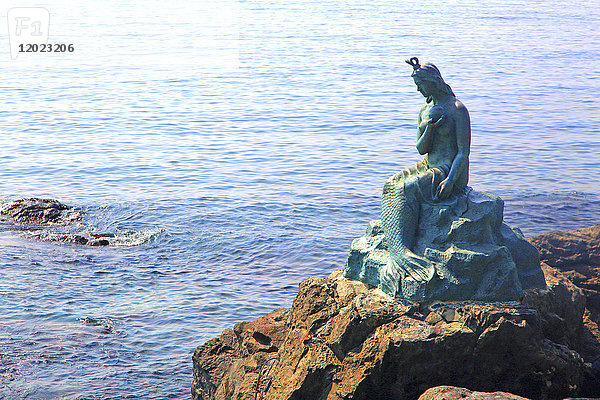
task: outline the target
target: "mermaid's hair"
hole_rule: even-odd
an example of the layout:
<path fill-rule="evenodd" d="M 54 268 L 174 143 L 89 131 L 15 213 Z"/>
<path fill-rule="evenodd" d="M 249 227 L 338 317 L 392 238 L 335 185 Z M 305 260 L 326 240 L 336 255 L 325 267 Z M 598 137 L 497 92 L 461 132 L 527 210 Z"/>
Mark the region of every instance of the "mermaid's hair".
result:
<path fill-rule="evenodd" d="M 405 62 L 413 67 L 413 71 L 410 77 L 417 77 L 422 80 L 427 81 L 434 83 L 437 89 L 446 94 L 456 97 L 451 88 L 443 79 L 440 72 L 434 64 L 426 63 L 421 66 L 417 57 L 412 57 Z"/>

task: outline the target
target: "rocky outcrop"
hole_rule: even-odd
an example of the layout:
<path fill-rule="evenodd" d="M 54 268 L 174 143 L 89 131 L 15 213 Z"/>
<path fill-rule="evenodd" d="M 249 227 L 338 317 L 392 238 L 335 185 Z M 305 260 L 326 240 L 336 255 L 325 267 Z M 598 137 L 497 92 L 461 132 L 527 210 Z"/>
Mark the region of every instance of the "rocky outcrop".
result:
<path fill-rule="evenodd" d="M 80 219 L 80 213 L 73 208 L 63 204 L 56 200 L 51 199 L 31 198 L 20 199 L 4 203 L 0 208 L 0 217 L 6 222 L 11 222 L 16 224 L 35 225 L 60 224 L 65 224 L 74 222 Z"/>
<path fill-rule="evenodd" d="M 596 224 L 590 227 L 564 232 L 552 232 L 533 237 L 529 240 L 539 248 L 542 261 L 554 268 L 555 274 L 579 289 L 586 302 L 578 301 L 578 310 L 583 308 L 583 328 L 577 337 L 579 342 L 571 346 L 578 346 L 578 350 L 585 360 L 590 363 L 595 374 L 586 380 L 586 385 L 592 387 L 600 387 L 600 352 L 598 343 L 600 342 L 600 224 Z M 562 327 L 569 324 L 571 332 L 578 326 L 572 323 L 575 315 L 571 314 L 570 321 L 558 325 Z M 549 324 L 548 331 L 556 329 Z M 570 304 L 562 304 L 563 309 Z M 556 326 L 558 322 L 555 318 L 554 325 Z"/>
<path fill-rule="evenodd" d="M 390 256 L 381 221 L 372 221 L 368 224 L 365 235 L 354 240 L 343 273 L 346 278 L 359 280 L 382 289 L 392 296 L 421 301 L 441 300 L 446 301 L 466 300 L 491 301 L 516 300 L 523 295 L 523 289 L 543 288 L 545 284 L 537 249 L 526 240 L 517 228 L 512 228 L 503 222 L 503 201 L 497 196 L 472 190 L 468 190 L 449 203 L 421 204 L 420 214 L 413 251 L 431 262 L 435 269 L 433 276 L 429 281 L 416 282 L 409 277 L 392 278 L 398 283 L 389 285 Z"/>
<path fill-rule="evenodd" d="M 451 385 L 481 392 L 501 391 L 533 399 L 556 399 L 571 396 L 600 397 L 600 346 L 592 325 L 585 322 L 595 315 L 587 306 L 586 293 L 556 267 L 542 264 L 548 288 L 526 290 L 520 301 L 488 302 L 417 303 L 392 298 L 373 286 L 344 278 L 338 270 L 326 278 L 310 278 L 302 282 L 291 309 L 279 309 L 252 322 L 240 323 L 196 349 L 193 357 L 194 367 L 193 395 L 195 400 L 222 399 L 371 399 L 418 399 L 429 388 L 441 385 Z M 473 398 L 490 398 L 498 393 L 465 393 Z M 442 388 L 427 392 L 427 396 L 437 396 Z M 593 260 L 596 255 L 588 254 L 586 260 Z"/>
<path fill-rule="evenodd" d="M 81 212 L 56 200 L 37 198 L 26 198 L 7 202 L 0 205 L 0 223 L 3 223 L 3 229 L 22 230 L 26 233 L 26 237 L 43 241 L 76 244 L 94 246 L 107 246 L 111 244 L 114 234 L 101 234 L 91 233 L 79 224 L 83 216 Z"/>
<path fill-rule="evenodd" d="M 457 387 L 449 386 L 437 386 L 439 387 L 430 388 L 417 399 L 420 400 L 527 400 L 529 399 L 504 392 L 479 392 Z"/>
<path fill-rule="evenodd" d="M 566 232 L 554 232 L 536 236 L 529 240 L 540 249 L 540 257 L 547 264 L 560 270 L 569 280 L 582 289 L 586 297 L 588 309 L 596 316 L 600 313 L 600 223 L 590 227 Z"/>

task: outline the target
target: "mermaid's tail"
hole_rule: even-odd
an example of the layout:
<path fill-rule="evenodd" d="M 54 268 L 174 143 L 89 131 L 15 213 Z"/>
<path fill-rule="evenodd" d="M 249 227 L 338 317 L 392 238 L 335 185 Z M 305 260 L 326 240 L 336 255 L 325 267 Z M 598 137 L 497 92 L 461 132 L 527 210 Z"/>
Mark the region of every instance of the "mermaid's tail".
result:
<path fill-rule="evenodd" d="M 414 284 L 429 282 L 433 277 L 435 273 L 435 268 L 432 262 L 423 257 L 418 256 L 411 251 L 407 249 L 401 257 L 393 256 L 390 252 L 390 257 L 384 268 L 380 273 L 380 288 L 385 292 L 393 296 L 403 292 L 400 286 L 402 281 L 406 282 L 409 281 Z"/>
<path fill-rule="evenodd" d="M 427 170 L 426 164 L 420 163 L 399 173 L 387 180 L 383 188 L 381 219 L 390 258 L 385 268 L 381 273 L 381 289 L 392 295 L 403 292 L 400 287 L 402 281 L 410 281 L 416 285 L 421 282 L 428 282 L 434 276 L 435 268 L 431 261 L 414 253 L 411 249 L 414 243 L 422 194 L 419 185 L 426 182 L 429 187 L 434 186 L 435 181 L 440 180 L 434 173 Z M 420 175 L 422 182 L 418 182 Z"/>

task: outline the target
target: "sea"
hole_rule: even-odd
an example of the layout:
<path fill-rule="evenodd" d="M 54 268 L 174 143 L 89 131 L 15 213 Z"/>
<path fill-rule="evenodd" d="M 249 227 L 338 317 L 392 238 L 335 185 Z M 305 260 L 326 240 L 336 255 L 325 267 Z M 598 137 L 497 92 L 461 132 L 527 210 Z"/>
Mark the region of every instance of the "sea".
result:
<path fill-rule="evenodd" d="M 411 79 L 407 57 L 434 63 L 471 114 L 470 185 L 476 190 L 494 193 L 505 201 L 504 219 L 529 237 L 545 232 L 581 228 L 600 221 L 600 1 L 524 1 L 254 0 L 4 1 L 0 3 L 0 202 L 26 197 L 53 198 L 78 209 L 84 216 L 80 226 L 89 232 L 114 234 L 120 239 L 117 246 L 97 247 L 33 240 L 28 231 L 0 224 L 0 399 L 190 399 L 193 350 L 239 321 L 252 320 L 278 307 L 290 307 L 300 282 L 310 276 L 326 276 L 343 266 L 353 239 L 362 235 L 369 220 L 379 219 L 381 189 L 386 178 L 421 159 L 415 148 L 417 114 L 424 101 Z M 42 43 L 45 34 L 53 50 L 10 53 L 21 44 Z"/>

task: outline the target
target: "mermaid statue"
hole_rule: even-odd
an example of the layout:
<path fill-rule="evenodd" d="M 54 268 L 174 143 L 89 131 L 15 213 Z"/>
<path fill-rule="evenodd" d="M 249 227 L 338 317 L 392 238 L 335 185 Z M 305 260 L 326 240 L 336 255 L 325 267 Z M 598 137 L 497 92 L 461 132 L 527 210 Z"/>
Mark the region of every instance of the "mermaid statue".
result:
<path fill-rule="evenodd" d="M 418 58 L 414 57 L 405 61 L 413 67 L 412 77 L 418 91 L 427 99 L 419 113 L 418 120 L 416 149 L 424 157 L 422 161 L 390 177 L 385 183 L 382 196 L 381 222 L 390 256 L 381 272 L 381 281 L 382 289 L 389 293 L 405 292 L 410 289 L 399 290 L 398 285 L 420 287 L 420 283 L 430 281 L 436 272 L 433 262 L 412 252 L 419 220 L 420 207 L 424 203 L 451 203 L 457 195 L 466 191 L 468 181 L 469 159 L 471 130 L 469 114 L 466 107 L 455 96 L 449 85 L 445 83 L 438 68 L 430 63 L 420 64 Z"/>
<path fill-rule="evenodd" d="M 342 274 L 343 278 L 354 279 L 379 288 L 388 295 L 410 301 L 507 301 L 521 298 L 525 290 L 546 287 L 538 250 L 524 238 L 520 230 L 503 222 L 504 201 L 494 194 L 474 190 L 468 186 L 471 131 L 469 114 L 466 108 L 455 96 L 452 90 L 444 81 L 437 67 L 429 63 L 421 65 L 415 56 L 406 61 L 413 67 L 412 75 L 418 91 L 427 99 L 418 116 L 416 148 L 424 158 L 415 165 L 392 176 L 385 182 L 382 195 L 381 220 L 370 221 L 364 235 L 353 240 Z"/>

